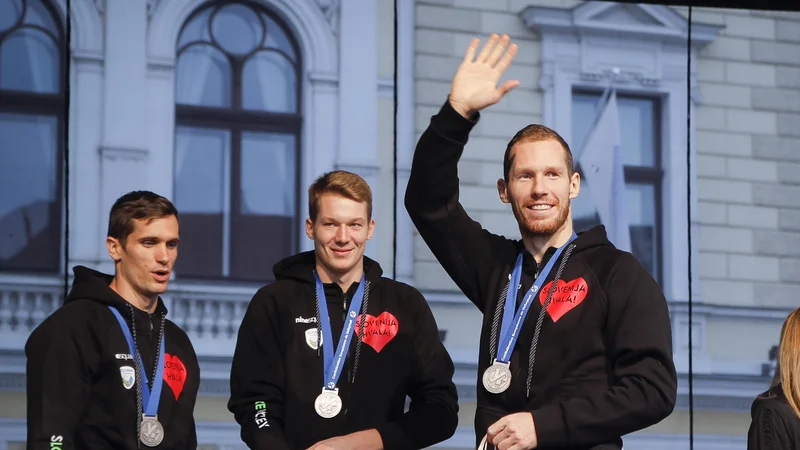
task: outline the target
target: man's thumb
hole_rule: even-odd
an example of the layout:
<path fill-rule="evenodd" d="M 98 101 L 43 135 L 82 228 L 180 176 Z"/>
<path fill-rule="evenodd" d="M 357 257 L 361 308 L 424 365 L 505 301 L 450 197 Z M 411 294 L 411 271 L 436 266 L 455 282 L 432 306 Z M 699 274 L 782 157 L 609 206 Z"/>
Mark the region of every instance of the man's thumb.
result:
<path fill-rule="evenodd" d="M 505 82 L 499 87 L 499 89 L 501 96 L 505 95 L 508 92 L 519 85 L 521 83 L 517 80 L 509 80 Z"/>

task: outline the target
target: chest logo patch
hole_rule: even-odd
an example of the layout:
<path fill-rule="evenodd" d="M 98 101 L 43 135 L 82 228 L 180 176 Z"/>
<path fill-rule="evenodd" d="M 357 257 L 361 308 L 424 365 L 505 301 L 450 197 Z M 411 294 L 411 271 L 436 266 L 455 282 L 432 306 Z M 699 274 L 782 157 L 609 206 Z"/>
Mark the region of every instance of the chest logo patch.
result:
<path fill-rule="evenodd" d="M 120 366 L 120 372 L 121 376 L 123 385 L 125 389 L 130 389 L 134 386 L 135 382 L 135 369 L 130 366 Z"/>
<path fill-rule="evenodd" d="M 554 291 L 549 305 L 547 311 L 553 321 L 556 322 L 567 313 L 582 303 L 588 293 L 588 285 L 584 278 L 580 277 L 567 282 L 559 280 Z M 550 281 L 539 292 L 540 303 L 543 305 L 554 282 Z"/>
<path fill-rule="evenodd" d="M 376 317 L 366 313 L 364 321 L 364 327 L 363 342 L 371 347 L 378 353 L 397 335 L 399 328 L 399 324 L 397 318 L 390 313 L 385 311 Z M 356 320 L 355 330 L 356 336 L 360 333 L 360 328 L 362 316 L 360 314 Z"/>
<path fill-rule="evenodd" d="M 174 394 L 176 401 L 177 401 L 184 387 L 186 381 L 187 373 L 184 363 L 176 356 L 165 353 L 165 358 L 163 379 L 170 387 Z"/>
<path fill-rule="evenodd" d="M 305 330 L 304 334 L 306 343 L 311 349 L 316 350 L 318 349 L 318 332 L 317 328 L 310 328 Z M 322 336 L 319 336 L 319 343 L 322 344 Z"/>

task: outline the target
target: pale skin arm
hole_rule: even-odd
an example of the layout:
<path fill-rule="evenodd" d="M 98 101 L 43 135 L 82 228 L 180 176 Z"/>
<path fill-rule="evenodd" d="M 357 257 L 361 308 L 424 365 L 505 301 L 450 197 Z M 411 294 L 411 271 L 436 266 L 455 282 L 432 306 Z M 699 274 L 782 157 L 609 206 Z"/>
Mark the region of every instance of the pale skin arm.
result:
<path fill-rule="evenodd" d="M 383 444 L 382 439 L 378 431 L 374 429 L 370 429 L 328 439 L 317 443 L 311 446 L 308 450 L 383 450 Z"/>

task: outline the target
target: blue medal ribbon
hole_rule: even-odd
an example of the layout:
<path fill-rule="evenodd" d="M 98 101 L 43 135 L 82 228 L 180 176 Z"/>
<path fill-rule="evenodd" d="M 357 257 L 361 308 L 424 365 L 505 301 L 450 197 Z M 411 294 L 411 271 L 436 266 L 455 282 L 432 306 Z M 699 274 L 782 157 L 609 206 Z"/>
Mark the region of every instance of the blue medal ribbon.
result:
<path fill-rule="evenodd" d="M 346 356 L 350 346 L 357 316 L 360 311 L 364 296 L 365 276 L 363 275 L 358 288 L 353 298 L 343 327 L 335 354 L 332 350 L 332 334 L 329 315 L 323 285 L 316 271 L 314 271 L 320 314 L 320 325 L 322 329 L 323 337 L 322 347 L 323 351 L 324 389 L 329 390 L 335 390 L 342 370 L 343 361 Z"/>
<path fill-rule="evenodd" d="M 144 415 L 155 417 L 157 414 L 163 383 L 164 358 L 165 348 L 165 336 L 162 336 L 159 352 L 157 367 L 153 384 L 152 396 L 150 391 L 149 384 L 143 362 L 141 357 L 135 349 L 132 335 L 125 321 L 119 311 L 115 308 L 109 305 L 108 307 L 114 314 L 121 327 L 126 339 L 132 357 L 139 356 L 140 379 L 142 380 L 142 394 L 144 406 Z"/>
<path fill-rule="evenodd" d="M 547 278 L 554 265 L 563 251 L 577 236 L 574 232 L 569 240 L 555 252 L 538 276 L 526 295 L 515 315 L 514 311 L 522 272 L 522 266 L 524 250 L 518 256 L 510 279 L 503 312 L 500 334 L 502 338 L 498 344 L 498 349 L 496 361 L 501 363 L 508 364 L 513 349 L 517 341 L 522 324 L 529 310 L 530 304 Z"/>

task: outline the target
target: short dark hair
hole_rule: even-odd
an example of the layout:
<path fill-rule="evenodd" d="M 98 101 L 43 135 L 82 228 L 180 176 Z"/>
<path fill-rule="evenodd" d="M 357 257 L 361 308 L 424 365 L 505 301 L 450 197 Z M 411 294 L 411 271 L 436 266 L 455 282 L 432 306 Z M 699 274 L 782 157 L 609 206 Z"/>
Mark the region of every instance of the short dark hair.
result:
<path fill-rule="evenodd" d="M 309 216 L 312 221 L 316 220 L 320 207 L 319 203 L 322 195 L 328 193 L 336 194 L 357 202 L 367 204 L 368 214 L 368 219 L 372 219 L 372 192 L 367 182 L 360 176 L 351 172 L 340 170 L 336 170 L 324 174 L 315 180 L 309 188 L 308 192 L 309 210 Z"/>
<path fill-rule="evenodd" d="M 178 217 L 178 211 L 170 201 L 164 197 L 149 191 L 131 191 L 117 199 L 110 211 L 107 236 L 118 239 L 124 246 L 128 236 L 133 233 L 135 226 L 135 220 L 145 220 L 149 222 L 155 219 L 172 216 Z"/>
<path fill-rule="evenodd" d="M 537 142 L 549 140 L 555 140 L 562 146 L 565 152 L 565 158 L 570 178 L 574 172 L 573 156 L 570 148 L 566 141 L 555 131 L 550 128 L 543 125 L 535 124 L 531 124 L 520 130 L 515 135 L 509 142 L 505 151 L 503 168 L 504 172 L 504 179 L 508 182 L 509 175 L 514 158 L 511 151 L 516 144 L 530 142 Z"/>

